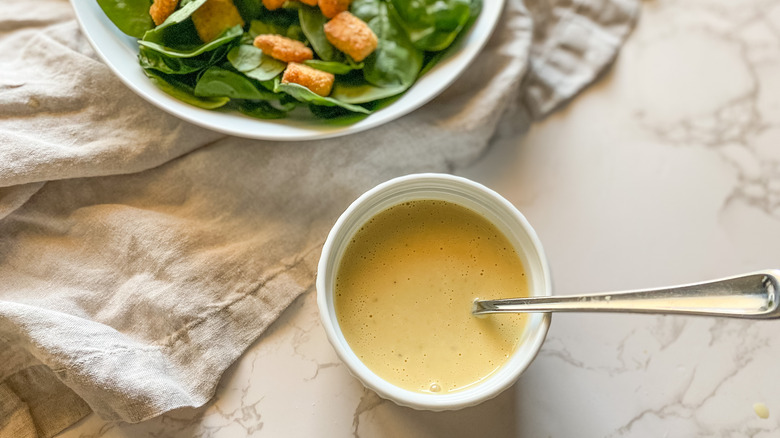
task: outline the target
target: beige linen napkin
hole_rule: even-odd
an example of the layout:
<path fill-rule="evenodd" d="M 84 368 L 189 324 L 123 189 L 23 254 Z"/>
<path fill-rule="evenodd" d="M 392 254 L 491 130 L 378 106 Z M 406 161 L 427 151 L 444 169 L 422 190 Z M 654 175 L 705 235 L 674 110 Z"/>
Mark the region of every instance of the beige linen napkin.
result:
<path fill-rule="evenodd" d="M 229 137 L 187 124 L 149 105 L 126 88 L 95 55 L 80 32 L 67 2 L 54 0 L 4 0 L 0 20 L 0 437 L 50 437 L 93 410 L 105 419 L 139 422 L 181 406 L 200 406 L 211 398 L 220 375 L 298 295 L 313 288 L 316 261 L 328 230 L 340 212 L 365 189 L 392 177 L 417 171 L 451 171 L 472 161 L 485 150 L 501 119 L 519 126 L 556 108 L 596 78 L 613 59 L 639 12 L 636 0 L 549 1 L 532 5 L 530 14 L 519 0 L 510 1 L 492 40 L 466 73 L 440 97 L 404 118 L 360 134 L 317 142 L 277 143 Z"/>

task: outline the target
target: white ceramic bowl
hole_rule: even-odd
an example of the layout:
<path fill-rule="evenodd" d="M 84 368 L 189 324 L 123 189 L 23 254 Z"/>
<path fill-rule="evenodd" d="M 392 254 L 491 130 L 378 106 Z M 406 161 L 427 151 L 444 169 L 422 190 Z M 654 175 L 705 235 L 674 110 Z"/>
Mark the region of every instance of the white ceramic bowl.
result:
<path fill-rule="evenodd" d="M 178 100 L 161 91 L 146 77 L 138 63 L 138 46 L 137 41 L 118 30 L 102 11 L 95 0 L 70 0 L 82 30 L 100 57 L 127 86 L 144 99 L 169 113 L 194 124 L 227 134 L 259 139 L 295 141 L 328 138 L 359 132 L 388 122 L 407 114 L 425 104 L 446 89 L 468 66 L 481 51 L 493 31 L 503 10 L 504 0 L 484 0 L 481 13 L 467 35 L 449 49 L 446 57 L 418 80 L 407 92 L 391 104 L 352 124 L 336 124 L 308 115 L 277 120 L 263 120 L 249 117 L 237 112 L 217 111 L 198 108 Z"/>
<path fill-rule="evenodd" d="M 495 192 L 482 185 L 464 178 L 443 174 L 414 174 L 387 181 L 368 191 L 351 204 L 334 225 L 324 245 L 319 264 L 316 284 L 319 312 L 329 340 L 339 356 L 354 376 L 382 397 L 412 408 L 438 411 L 464 408 L 491 399 L 512 385 L 535 357 L 545 338 L 551 318 L 549 313 L 530 313 L 527 326 L 517 350 L 499 370 L 481 382 L 462 390 L 445 394 L 427 394 L 410 391 L 393 385 L 378 376 L 362 363 L 351 349 L 339 327 L 333 300 L 336 274 L 346 247 L 360 227 L 374 216 L 390 207 L 407 201 L 429 199 L 453 202 L 477 212 L 497 227 L 511 242 L 522 261 L 529 283 L 529 291 L 532 296 L 551 296 L 551 284 L 548 265 L 540 242 L 534 230 L 525 218 L 512 204 Z"/>

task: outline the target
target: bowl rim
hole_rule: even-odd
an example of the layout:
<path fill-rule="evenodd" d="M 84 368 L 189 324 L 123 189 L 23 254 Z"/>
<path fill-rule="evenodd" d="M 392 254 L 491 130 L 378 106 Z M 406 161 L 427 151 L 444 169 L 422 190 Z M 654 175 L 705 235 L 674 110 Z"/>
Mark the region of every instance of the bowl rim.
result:
<path fill-rule="evenodd" d="M 348 135 L 364 131 L 395 120 L 421 107 L 444 91 L 462 74 L 486 45 L 498 23 L 505 5 L 505 0 L 492 0 L 483 2 L 479 17 L 466 36 L 458 42 L 459 46 L 446 49 L 451 50 L 442 61 L 419 78 L 415 84 L 395 101 L 383 108 L 354 123 L 340 125 L 313 118 L 267 120 L 252 118 L 236 112 L 223 112 L 198 108 L 178 100 L 158 89 L 144 74 L 137 61 L 138 46 L 133 47 L 134 38 L 127 36 L 117 29 L 105 15 L 95 1 L 70 0 L 81 30 L 98 56 L 125 85 L 148 102 L 168 113 L 198 126 L 226 134 L 252 139 L 284 141 L 302 141 L 324 139 Z"/>
<path fill-rule="evenodd" d="M 322 324 L 328 339 L 339 357 L 353 376 L 382 397 L 393 401 L 397 404 L 417 409 L 437 411 L 459 409 L 481 403 L 496 396 L 513 385 L 537 355 L 546 337 L 551 320 L 551 313 L 535 313 L 529 319 L 528 324 L 533 333 L 523 345 L 518 347 L 502 368 L 507 368 L 466 389 L 447 394 L 424 394 L 403 389 L 391 384 L 372 372 L 366 365 L 362 363 L 346 344 L 335 320 L 335 314 L 331 317 L 332 303 L 331 277 L 327 270 L 336 271 L 339 260 L 334 260 L 339 243 L 339 238 L 353 216 L 360 213 L 360 209 L 380 196 L 416 184 L 438 184 L 457 190 L 477 192 L 494 206 L 509 214 L 514 222 L 531 242 L 532 250 L 523 249 L 537 258 L 541 274 L 536 279 L 542 287 L 534 287 L 533 296 L 550 296 L 552 288 L 549 266 L 540 240 L 528 221 L 517 208 L 499 194 L 481 184 L 465 178 L 447 174 L 421 173 L 398 177 L 382 183 L 362 194 L 340 216 L 329 233 L 324 245 L 318 265 L 316 284 L 318 308 Z M 362 220 L 359 224 L 365 223 L 374 214 Z M 389 204 L 396 205 L 401 202 Z"/>

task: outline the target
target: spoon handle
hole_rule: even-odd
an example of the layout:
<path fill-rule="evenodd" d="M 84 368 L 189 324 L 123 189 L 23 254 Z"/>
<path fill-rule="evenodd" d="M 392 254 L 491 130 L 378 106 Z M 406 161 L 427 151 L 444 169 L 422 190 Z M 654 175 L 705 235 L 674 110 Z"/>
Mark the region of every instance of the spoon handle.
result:
<path fill-rule="evenodd" d="M 780 293 L 780 269 L 770 269 L 711 281 L 663 288 L 581 295 L 519 298 L 492 300 L 476 300 L 472 311 L 474 314 L 528 312 L 612 312 L 677 314 L 723 316 L 742 318 L 769 319 L 780 317 L 780 310 L 778 306 L 778 293 Z"/>

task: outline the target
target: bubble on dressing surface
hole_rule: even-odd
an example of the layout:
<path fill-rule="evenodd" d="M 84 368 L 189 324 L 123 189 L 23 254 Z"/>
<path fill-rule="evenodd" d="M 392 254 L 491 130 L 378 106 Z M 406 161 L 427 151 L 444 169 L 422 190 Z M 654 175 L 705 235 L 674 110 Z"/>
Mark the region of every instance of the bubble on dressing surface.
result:
<path fill-rule="evenodd" d="M 430 391 L 436 393 L 441 391 L 441 386 L 436 383 L 432 383 L 430 386 Z"/>

